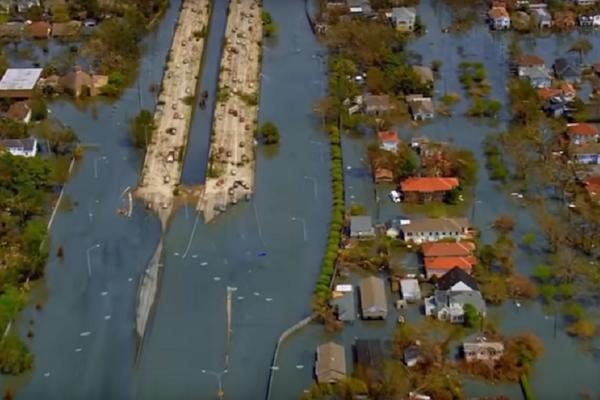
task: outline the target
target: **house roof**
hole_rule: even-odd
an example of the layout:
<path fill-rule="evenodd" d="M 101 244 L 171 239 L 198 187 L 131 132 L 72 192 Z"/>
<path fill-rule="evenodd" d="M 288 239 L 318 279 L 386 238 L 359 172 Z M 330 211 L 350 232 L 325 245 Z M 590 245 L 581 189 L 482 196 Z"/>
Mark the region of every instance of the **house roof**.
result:
<path fill-rule="evenodd" d="M 375 276 L 370 276 L 363 279 L 360 283 L 360 289 L 361 307 L 363 312 L 373 310 L 379 311 L 380 310 L 387 312 L 387 301 L 385 291 L 385 285 L 383 280 Z"/>
<path fill-rule="evenodd" d="M 396 144 L 399 142 L 399 138 L 396 132 L 392 131 L 381 131 L 377 133 L 379 141 L 382 142 L 392 143 Z"/>
<path fill-rule="evenodd" d="M 560 89 L 554 88 L 539 88 L 537 91 L 538 97 L 543 100 L 548 100 L 555 97 L 559 96 L 563 93 Z"/>
<path fill-rule="evenodd" d="M 320 383 L 321 382 L 330 382 L 338 380 L 346 375 L 346 363 L 345 350 L 343 346 L 333 342 L 328 342 L 317 347 L 317 359 L 315 367 L 315 373 Z"/>
<path fill-rule="evenodd" d="M 579 145 L 571 145 L 569 148 L 569 153 L 576 155 L 590 155 L 588 154 L 600 155 L 600 143 L 586 143 Z"/>
<path fill-rule="evenodd" d="M 417 279 L 401 279 L 400 281 L 401 291 L 404 298 L 408 297 L 413 298 L 420 298 L 421 294 L 419 284 Z"/>
<path fill-rule="evenodd" d="M 12 104 L 9 108 L 6 114 L 9 117 L 16 120 L 24 121 L 31 112 L 31 109 L 27 101 L 19 101 Z"/>
<path fill-rule="evenodd" d="M 363 100 L 364 104 L 368 107 L 373 107 L 386 108 L 390 107 L 390 99 L 388 95 L 373 95 L 367 94 L 369 95 L 365 95 Z"/>
<path fill-rule="evenodd" d="M 494 19 L 505 18 L 509 18 L 509 15 L 505 7 L 494 7 L 489 10 L 488 15 L 490 18 Z"/>
<path fill-rule="evenodd" d="M 588 178 L 584 181 L 584 184 L 585 188 L 590 196 L 591 196 L 592 200 L 600 199 L 600 175 L 596 175 Z"/>
<path fill-rule="evenodd" d="M 456 284 L 462 282 L 473 290 L 479 291 L 479 285 L 475 278 L 470 275 L 460 268 L 456 267 L 447 272 L 441 277 L 437 281 L 436 286 L 438 290 L 445 291 L 449 290 Z"/>
<path fill-rule="evenodd" d="M 392 10 L 392 19 L 395 21 L 414 21 L 416 17 L 416 8 L 412 7 L 394 7 Z"/>
<path fill-rule="evenodd" d="M 26 30 L 28 34 L 35 38 L 48 38 L 51 30 L 51 26 L 48 22 L 44 21 L 35 21 L 30 24 L 26 25 Z"/>
<path fill-rule="evenodd" d="M 0 90 L 32 90 L 38 81 L 42 72 L 42 68 L 8 68 L 0 81 Z"/>
<path fill-rule="evenodd" d="M 7 22 L 0 25 L 0 37 L 16 37 L 22 34 L 25 25 L 21 22 L 16 21 Z"/>
<path fill-rule="evenodd" d="M 342 321 L 354 321 L 356 317 L 356 305 L 355 301 L 354 292 L 350 291 L 351 292 L 346 292 L 341 296 L 333 298 L 330 302 L 330 306 L 336 307 L 337 311 L 338 319 Z"/>
<path fill-rule="evenodd" d="M 351 232 L 365 232 L 373 230 L 372 220 L 371 216 L 359 215 L 361 216 L 354 216 L 350 217 L 350 226 Z"/>
<path fill-rule="evenodd" d="M 589 123 L 574 123 L 572 124 L 568 124 L 567 127 L 566 134 L 569 136 L 575 135 L 580 136 L 599 136 L 599 131 L 597 126 L 593 124 Z"/>
<path fill-rule="evenodd" d="M 412 66 L 413 71 L 419 76 L 422 81 L 427 82 L 433 82 L 434 78 L 433 72 L 431 68 L 427 66 L 417 65 L 413 65 L 415 66 Z"/>
<path fill-rule="evenodd" d="M 453 231 L 467 229 L 470 225 L 467 218 L 424 218 L 417 220 L 411 221 L 411 223 L 403 227 L 404 232 L 421 232 L 444 231 Z"/>
<path fill-rule="evenodd" d="M 28 138 L 26 139 L 12 139 L 0 140 L 0 144 L 8 149 L 23 149 L 27 151 L 32 151 L 37 144 L 37 140 L 33 138 Z"/>
<path fill-rule="evenodd" d="M 551 79 L 551 77 L 545 66 L 541 66 L 523 66 L 519 67 L 519 71 L 522 76 L 525 76 L 531 79 Z"/>
<path fill-rule="evenodd" d="M 457 267 L 466 270 L 470 270 L 477 262 L 476 257 L 472 256 L 459 257 L 453 256 L 444 256 L 442 257 L 426 257 L 424 261 L 426 270 L 450 270 Z"/>
<path fill-rule="evenodd" d="M 570 94 L 575 95 L 577 92 L 574 86 L 571 84 L 567 82 L 562 82 L 559 87 L 562 93 L 565 94 Z"/>
<path fill-rule="evenodd" d="M 472 254 L 476 247 L 474 243 L 465 241 L 461 241 L 457 242 L 431 242 L 423 244 L 421 249 L 425 257 L 437 257 L 460 256 L 468 256 Z"/>
<path fill-rule="evenodd" d="M 75 91 L 81 90 L 84 86 L 91 87 L 92 85 L 92 79 L 90 75 L 77 68 L 70 72 L 61 79 L 61 84 L 66 88 Z"/>
<path fill-rule="evenodd" d="M 523 54 L 518 58 L 517 63 L 520 66 L 542 66 L 546 63 L 545 62 L 543 58 L 533 54 Z"/>
<path fill-rule="evenodd" d="M 484 299 L 479 291 L 461 291 L 459 292 L 452 292 L 448 293 L 448 303 L 455 303 L 463 305 L 469 304 L 473 306 L 481 314 L 485 314 L 486 307 Z"/>
<path fill-rule="evenodd" d="M 476 341 L 478 342 L 463 342 L 463 349 L 465 353 L 470 352 L 477 352 L 481 350 L 493 350 L 500 353 L 504 351 L 504 347 L 503 343 L 499 342 Z"/>
<path fill-rule="evenodd" d="M 553 67 L 556 74 L 560 76 L 571 77 L 579 76 L 580 70 L 578 63 L 574 59 L 566 58 L 562 57 L 555 60 L 554 66 Z"/>
<path fill-rule="evenodd" d="M 374 169 L 374 177 L 376 181 L 381 182 L 387 181 L 389 182 L 393 182 L 394 180 L 394 174 L 392 170 L 388 168 L 380 166 L 375 166 Z"/>
<path fill-rule="evenodd" d="M 73 21 L 53 23 L 52 28 L 52 35 L 56 37 L 60 37 L 75 36 L 79 34 L 82 25 L 81 21 L 77 21 L 73 20 Z"/>
<path fill-rule="evenodd" d="M 459 186 L 459 179 L 455 177 L 441 178 L 443 177 L 410 177 L 400 183 L 400 187 L 403 192 L 421 192 L 425 193 L 441 191 L 449 191 Z"/>
<path fill-rule="evenodd" d="M 434 108 L 432 99 L 428 97 L 423 97 L 418 99 L 412 99 L 408 100 L 409 106 L 413 114 L 426 113 L 434 113 Z"/>
<path fill-rule="evenodd" d="M 365 367 L 370 367 L 378 369 L 382 367 L 383 359 L 383 350 L 381 341 L 378 339 L 358 339 L 355 344 L 357 363 Z"/>

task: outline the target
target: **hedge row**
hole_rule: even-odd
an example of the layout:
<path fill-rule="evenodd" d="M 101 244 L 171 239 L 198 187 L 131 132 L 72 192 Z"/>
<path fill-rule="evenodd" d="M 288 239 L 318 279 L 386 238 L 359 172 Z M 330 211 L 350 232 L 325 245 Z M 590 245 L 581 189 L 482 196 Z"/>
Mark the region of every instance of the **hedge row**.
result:
<path fill-rule="evenodd" d="M 344 222 L 344 185 L 343 166 L 340 131 L 337 127 L 332 125 L 328 129 L 328 133 L 330 145 L 330 161 L 332 192 L 333 197 L 332 206 L 332 213 L 326 251 L 323 259 L 320 273 L 315 288 L 315 295 L 319 298 L 323 299 L 328 297 L 330 293 L 330 286 L 334 271 L 342 234 Z"/>

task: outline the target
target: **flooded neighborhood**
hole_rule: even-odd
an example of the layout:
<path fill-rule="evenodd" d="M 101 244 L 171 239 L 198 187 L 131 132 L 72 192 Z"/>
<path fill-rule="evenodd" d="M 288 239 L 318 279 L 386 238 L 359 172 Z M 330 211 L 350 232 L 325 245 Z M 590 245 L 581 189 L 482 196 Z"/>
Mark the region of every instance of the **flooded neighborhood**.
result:
<path fill-rule="evenodd" d="M 600 40 L 600 5 L 594 1 L 338 0 L 135 0 L 128 4 L 110 1 L 17 0 L 0 3 L 0 37 L 4 43 L 0 61 L 0 233 L 2 244 L 0 252 L 0 385 L 4 399 L 343 399 L 600 399 L 600 351 L 598 310 L 600 222 Z"/>

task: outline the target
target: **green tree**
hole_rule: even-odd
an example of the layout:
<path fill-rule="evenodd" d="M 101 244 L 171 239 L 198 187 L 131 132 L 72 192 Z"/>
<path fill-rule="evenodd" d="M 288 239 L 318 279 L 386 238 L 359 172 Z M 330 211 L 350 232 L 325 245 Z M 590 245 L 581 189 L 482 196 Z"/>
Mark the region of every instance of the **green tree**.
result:
<path fill-rule="evenodd" d="M 473 305 L 469 304 L 465 304 L 464 309 L 464 325 L 470 328 L 475 328 L 480 326 L 481 320 L 481 316 L 477 310 Z"/>
<path fill-rule="evenodd" d="M 263 10 L 261 14 L 262 23 L 263 27 L 263 32 L 265 37 L 271 37 L 275 35 L 277 31 L 277 25 L 269 12 Z"/>
<path fill-rule="evenodd" d="M 278 127 L 272 122 L 268 121 L 262 125 L 259 132 L 262 140 L 264 144 L 269 145 L 279 144 L 280 140 L 280 135 Z"/>
<path fill-rule="evenodd" d="M 30 353 L 27 347 L 16 335 L 10 334 L 0 342 L 0 370 L 3 374 L 18 375 L 30 369 L 33 365 L 33 357 Z"/>
<path fill-rule="evenodd" d="M 139 113 L 131 122 L 131 129 L 133 141 L 136 147 L 143 149 L 145 149 L 151 141 L 156 128 L 153 114 L 147 109 L 142 109 Z"/>
<path fill-rule="evenodd" d="M 583 56 L 590 52 L 593 48 L 593 45 L 587 38 L 583 37 L 585 38 L 580 38 L 576 41 L 573 44 L 570 49 L 570 51 L 578 53 L 580 58 L 580 63 L 584 62 L 583 61 Z"/>

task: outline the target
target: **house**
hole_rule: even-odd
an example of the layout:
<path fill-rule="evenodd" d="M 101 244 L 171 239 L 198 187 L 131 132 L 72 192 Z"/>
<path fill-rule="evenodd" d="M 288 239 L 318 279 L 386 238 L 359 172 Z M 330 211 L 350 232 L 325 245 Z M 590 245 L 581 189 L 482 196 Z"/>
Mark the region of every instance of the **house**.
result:
<path fill-rule="evenodd" d="M 591 201 L 595 203 L 600 203 L 600 175 L 597 175 L 586 178 L 583 183 L 586 190 L 589 196 Z"/>
<path fill-rule="evenodd" d="M 380 278 L 374 276 L 370 276 L 363 279 L 360 283 L 360 296 L 362 315 L 362 319 L 383 319 L 387 318 L 388 308 L 384 281 Z"/>
<path fill-rule="evenodd" d="M 483 340 L 472 342 L 463 342 L 462 348 L 464 357 L 467 362 L 482 361 L 496 361 L 500 359 L 504 352 L 504 345 L 500 342 L 488 342 Z"/>
<path fill-rule="evenodd" d="M 316 355 L 315 374 L 318 383 L 334 383 L 345 378 L 346 376 L 346 363 L 345 350 L 343 346 L 332 342 L 328 342 L 317 347 Z"/>
<path fill-rule="evenodd" d="M 91 96 L 96 96 L 101 94 L 102 92 L 102 88 L 104 88 L 109 82 L 109 77 L 106 75 L 101 75 L 93 74 L 91 77 L 92 79 Z"/>
<path fill-rule="evenodd" d="M 589 123 L 570 123 L 572 124 L 567 124 L 567 128 L 565 133 L 567 137 L 570 144 L 579 145 L 587 143 L 597 143 L 600 138 L 600 132 L 597 126 L 593 124 Z"/>
<path fill-rule="evenodd" d="M 427 242 L 433 242 L 445 239 L 453 239 L 457 240 L 469 239 L 472 233 L 469 222 L 466 218 L 422 218 L 424 219 L 415 220 L 402 227 L 403 237 L 405 241 L 419 244 Z"/>
<path fill-rule="evenodd" d="M 575 3 L 579 6 L 591 6 L 596 4 L 596 0 L 574 0 Z"/>
<path fill-rule="evenodd" d="M 394 218 L 386 223 L 387 230 L 386 231 L 386 236 L 397 239 L 399 237 L 403 226 L 410 223 L 410 219 L 400 217 L 398 218 Z"/>
<path fill-rule="evenodd" d="M 418 279 L 400 279 L 400 285 L 402 294 L 402 298 L 408 302 L 417 301 L 421 300 L 421 294 Z"/>
<path fill-rule="evenodd" d="M 378 135 L 379 147 L 380 149 L 389 151 L 393 152 L 397 152 L 399 143 L 400 141 L 398 136 L 396 132 L 392 131 L 381 131 L 376 135 Z"/>
<path fill-rule="evenodd" d="M 14 120 L 24 123 L 29 123 L 31 119 L 32 113 L 31 107 L 27 101 L 17 101 L 11 105 L 6 113 L 6 116 Z"/>
<path fill-rule="evenodd" d="M 52 24 L 52 36 L 58 38 L 71 37 L 75 37 L 80 34 L 82 25 L 81 21 L 77 21 L 73 20 L 74 21 L 62 22 L 56 22 Z"/>
<path fill-rule="evenodd" d="M 365 95 L 363 101 L 363 107 L 365 112 L 370 115 L 380 115 L 392 111 L 394 108 L 392 104 L 388 95 Z"/>
<path fill-rule="evenodd" d="M 404 196 L 405 202 L 414 203 L 424 203 L 434 201 L 443 201 L 448 193 L 449 192 L 459 187 L 459 180 L 455 177 L 449 177 L 445 178 L 439 177 L 410 177 L 400 183 L 400 189 Z"/>
<path fill-rule="evenodd" d="M 472 255 L 476 247 L 473 242 L 460 241 L 458 242 L 436 242 L 424 243 L 421 248 L 424 257 L 466 257 Z"/>
<path fill-rule="evenodd" d="M 353 14 L 365 14 L 367 15 L 372 13 L 371 5 L 369 0 L 346 0 L 346 4 L 348 8 L 348 11 Z"/>
<path fill-rule="evenodd" d="M 332 294 L 332 299 L 330 300 L 330 304 L 334 311 L 338 320 L 345 322 L 351 322 L 355 320 L 357 314 L 353 285 L 343 285 L 348 287 L 341 288 L 338 285 Z"/>
<path fill-rule="evenodd" d="M 403 354 L 404 361 L 407 367 L 411 368 L 417 365 L 422 359 L 421 350 L 418 341 L 416 343 L 408 346 L 404 349 Z"/>
<path fill-rule="evenodd" d="M 581 73 L 581 69 L 578 62 L 571 58 L 566 58 L 562 57 L 555 60 L 553 67 L 554 73 L 557 78 L 565 81 L 571 83 L 575 83 L 579 82 Z"/>
<path fill-rule="evenodd" d="M 504 30 L 510 28 L 510 17 L 505 7 L 492 7 L 488 13 L 489 22 L 492 29 L 497 30 Z"/>
<path fill-rule="evenodd" d="M 475 308 L 481 316 L 486 316 L 486 310 L 485 302 L 479 291 L 479 285 L 475 279 L 459 268 L 454 268 L 437 280 L 435 295 L 425 299 L 425 309 L 426 315 L 435 317 L 441 320 L 448 321 L 452 323 L 460 323 L 464 322 L 464 306 L 469 304 Z"/>
<path fill-rule="evenodd" d="M 0 81 L 0 98 L 31 98 L 42 73 L 42 68 L 8 68 Z"/>
<path fill-rule="evenodd" d="M 46 39 L 50 36 L 51 28 L 51 24 L 45 21 L 35 21 L 25 25 L 25 31 L 30 38 L 38 39 Z"/>
<path fill-rule="evenodd" d="M 435 115 L 433 102 L 430 97 L 424 97 L 421 95 L 407 95 L 406 98 L 413 120 L 422 120 L 433 119 Z"/>
<path fill-rule="evenodd" d="M 559 11 L 554 14 L 553 26 L 560 30 L 566 31 L 574 29 L 576 25 L 576 14 L 572 11 L 567 10 L 563 11 Z"/>
<path fill-rule="evenodd" d="M 538 8 L 530 8 L 532 15 L 536 18 L 537 24 L 539 28 L 550 28 L 553 23 L 552 17 L 550 13 L 546 7 L 540 7 Z"/>
<path fill-rule="evenodd" d="M 391 17 L 392 23 L 395 29 L 402 32 L 409 32 L 414 30 L 416 21 L 416 8 L 412 7 L 394 7 L 392 11 Z"/>
<path fill-rule="evenodd" d="M 383 347 L 381 341 L 378 339 L 358 339 L 355 343 L 355 351 L 357 367 L 357 370 L 364 373 L 375 373 L 376 375 L 381 373 L 384 359 Z"/>
<path fill-rule="evenodd" d="M 415 73 L 419 78 L 421 82 L 421 83 L 428 84 L 433 84 L 434 80 L 434 76 L 433 72 L 431 68 L 427 66 L 417 65 L 413 65 L 412 68 Z"/>
<path fill-rule="evenodd" d="M 536 55 L 530 54 L 524 54 L 520 56 L 519 56 L 517 60 L 517 66 L 518 68 L 525 67 L 544 67 L 545 63 L 544 59 Z"/>
<path fill-rule="evenodd" d="M 534 66 L 530 67 L 518 67 L 518 76 L 522 78 L 528 79 L 531 85 L 535 88 L 549 88 L 552 83 L 552 78 L 550 74 L 545 66 Z"/>
<path fill-rule="evenodd" d="M 379 165 L 374 165 L 373 168 L 373 174 L 374 180 L 376 184 L 385 183 L 394 183 L 394 172 L 389 168 Z"/>
<path fill-rule="evenodd" d="M 16 0 L 17 10 L 20 13 L 24 13 L 26 12 L 33 7 L 40 7 L 40 1 L 38 0 Z"/>
<path fill-rule="evenodd" d="M 350 216 L 350 236 L 353 238 L 363 239 L 364 238 L 369 239 L 375 237 L 375 231 L 372 222 L 372 218 L 369 216 Z"/>
<path fill-rule="evenodd" d="M 0 37 L 5 38 L 12 39 L 16 39 L 21 37 L 23 33 L 24 29 L 24 23 L 17 21 L 11 21 L 0 24 Z"/>
<path fill-rule="evenodd" d="M 588 143 L 580 145 L 570 145 L 568 151 L 572 159 L 575 163 L 582 164 L 593 164 L 597 165 L 600 164 L 600 143 Z"/>
<path fill-rule="evenodd" d="M 553 98 L 542 106 L 544 113 L 549 116 L 554 118 L 558 118 L 569 113 L 570 109 L 567 103 L 564 99 L 560 98 Z"/>
<path fill-rule="evenodd" d="M 37 139 L 33 138 L 26 139 L 14 139 L 0 140 L 0 147 L 3 147 L 14 156 L 35 157 L 37 153 Z"/>
<path fill-rule="evenodd" d="M 470 255 L 467 256 L 451 256 L 429 257 L 424 257 L 424 263 L 427 279 L 431 279 L 433 277 L 440 277 L 455 268 L 459 268 L 471 275 L 472 268 L 477 262 L 477 257 Z"/>
<path fill-rule="evenodd" d="M 92 79 L 90 75 L 83 71 L 79 68 L 76 68 L 61 78 L 61 85 L 65 91 L 77 98 L 83 95 L 91 95 Z"/>
<path fill-rule="evenodd" d="M 581 27 L 589 27 L 593 26 L 594 22 L 594 17 L 590 15 L 579 15 L 578 18 L 578 25 Z"/>
<path fill-rule="evenodd" d="M 572 84 L 567 82 L 564 82 L 560 84 L 559 89 L 561 91 L 561 95 L 564 100 L 568 102 L 575 100 L 577 93 L 576 89 L 575 88 Z"/>

